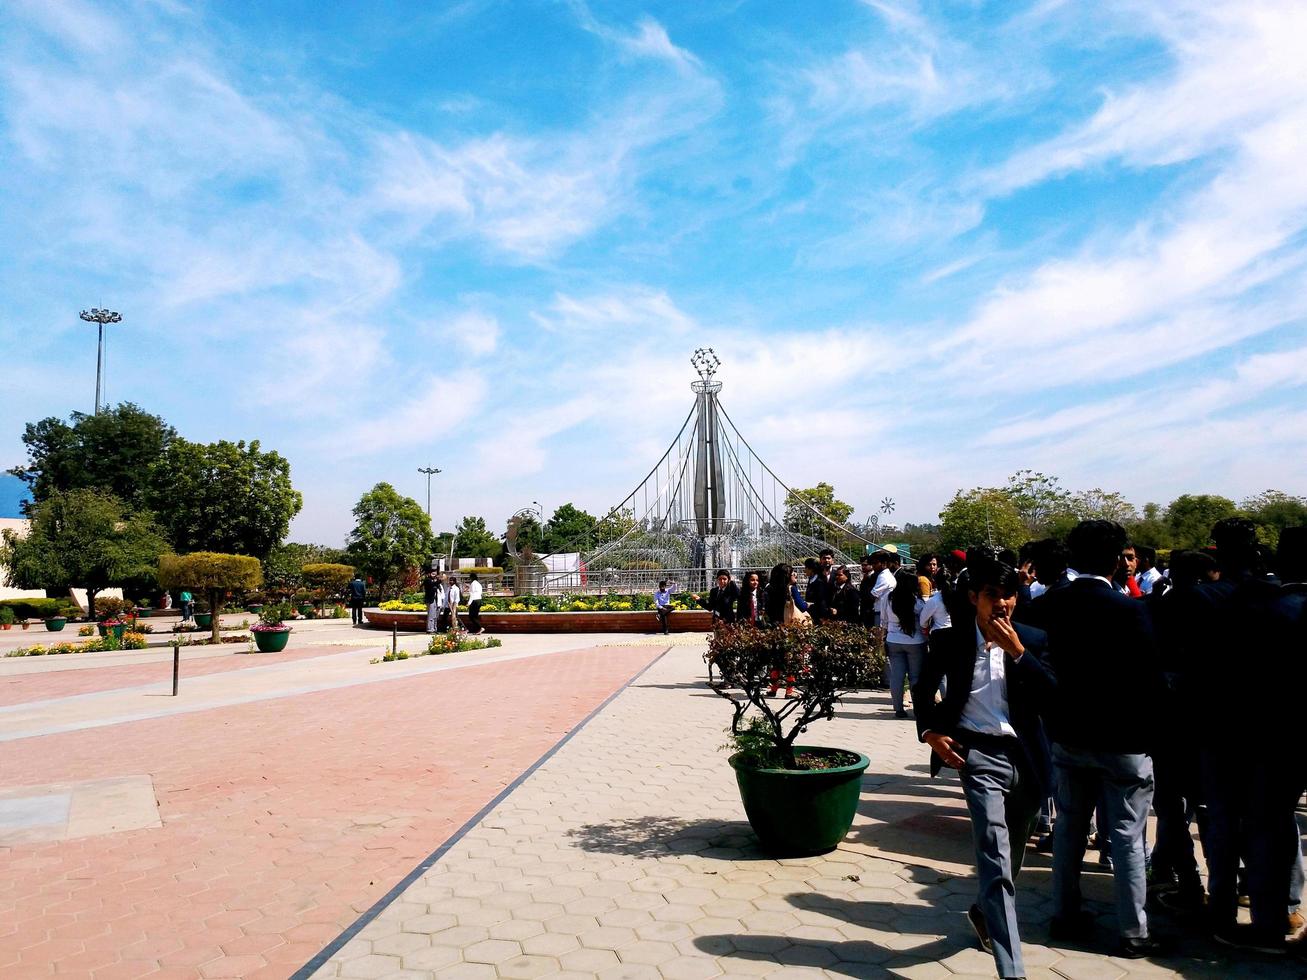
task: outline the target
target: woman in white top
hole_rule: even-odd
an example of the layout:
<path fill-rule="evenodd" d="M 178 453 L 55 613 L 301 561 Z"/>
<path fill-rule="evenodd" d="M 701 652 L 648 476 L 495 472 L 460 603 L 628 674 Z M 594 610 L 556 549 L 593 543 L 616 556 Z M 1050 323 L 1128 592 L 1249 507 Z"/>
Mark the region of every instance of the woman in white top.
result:
<path fill-rule="evenodd" d="M 457 630 L 459 626 L 458 617 L 458 607 L 461 602 L 461 590 L 457 583 L 457 578 L 451 575 L 449 579 L 448 590 L 448 609 L 449 621 L 451 630 Z"/>
<path fill-rule="evenodd" d="M 479 616 L 482 602 L 483 589 L 477 575 L 474 571 L 470 576 L 468 591 L 468 617 L 469 633 L 478 634 L 485 632 Z"/>
<path fill-rule="evenodd" d="M 891 695 L 896 718 L 907 718 L 907 713 L 904 707 L 904 694 L 905 678 L 914 686 L 918 681 L 924 657 L 925 639 L 919 625 L 919 619 L 923 606 L 917 576 L 900 570 L 895 577 L 895 586 L 888 598 L 884 625 L 886 629 L 886 651 L 889 659 Z"/>

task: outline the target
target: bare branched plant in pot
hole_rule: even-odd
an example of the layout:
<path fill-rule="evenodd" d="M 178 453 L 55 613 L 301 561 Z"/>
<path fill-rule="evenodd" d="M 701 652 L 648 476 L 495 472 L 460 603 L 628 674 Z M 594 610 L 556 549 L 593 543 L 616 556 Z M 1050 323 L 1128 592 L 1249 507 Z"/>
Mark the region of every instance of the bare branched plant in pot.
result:
<path fill-rule="evenodd" d="M 870 760 L 858 750 L 798 743 L 813 722 L 832 719 L 843 694 L 884 685 L 886 658 L 876 639 L 863 627 L 838 623 L 815 625 L 788 625 L 763 630 L 747 625 L 724 627 L 715 633 L 706 656 L 720 680 L 709 682 L 715 693 L 732 703 L 731 746 L 735 751 L 730 757 L 749 822 L 765 848 L 781 854 L 814 854 L 832 850 L 847 835 L 858 805 L 862 775 Z"/>

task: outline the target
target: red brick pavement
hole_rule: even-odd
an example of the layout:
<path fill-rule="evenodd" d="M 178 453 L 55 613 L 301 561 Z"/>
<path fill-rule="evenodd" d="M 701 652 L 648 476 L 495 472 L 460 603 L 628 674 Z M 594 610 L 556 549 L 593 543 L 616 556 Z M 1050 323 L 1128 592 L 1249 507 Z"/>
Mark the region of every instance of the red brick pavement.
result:
<path fill-rule="evenodd" d="M 14 675 L 0 675 L 0 706 L 5 706 L 150 684 L 170 685 L 172 655 L 170 649 L 160 652 L 161 658 L 155 662 L 87 668 L 83 667 Z M 253 654 L 237 653 L 231 648 L 209 657 L 181 661 L 181 679 L 324 656 L 347 652 L 345 647 L 320 645 L 273 654 Z M 92 657 L 96 654 L 69 654 L 64 656 L 72 658 Z"/>
<path fill-rule="evenodd" d="M 17 980 L 54 975 L 108 978 L 283 978 L 309 959 L 604 699 L 661 652 L 647 646 L 566 652 L 92 730 L 10 742 L 0 760 L 0 785 L 17 786 L 149 772 L 154 780 L 163 828 L 0 850 L 0 976 Z"/>

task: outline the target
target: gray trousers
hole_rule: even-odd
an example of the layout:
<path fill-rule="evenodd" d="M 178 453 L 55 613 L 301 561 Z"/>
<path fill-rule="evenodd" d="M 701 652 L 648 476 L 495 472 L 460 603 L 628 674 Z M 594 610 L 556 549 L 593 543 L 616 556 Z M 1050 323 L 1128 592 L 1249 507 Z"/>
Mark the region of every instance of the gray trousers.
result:
<path fill-rule="evenodd" d="M 982 749 L 973 746 L 967 754 L 960 776 L 972 824 L 979 887 L 977 904 L 982 911 L 991 940 L 996 969 L 1000 977 L 1025 977 L 1016 914 L 1015 879 L 1021 868 L 1026 844 L 1039 811 L 1041 791 L 1033 777 L 1019 769 L 1015 755 L 1022 751 L 1016 741 L 993 740 Z"/>
<path fill-rule="evenodd" d="M 428 633 L 432 633 L 437 630 L 441 608 L 439 603 L 434 602 L 427 605 L 427 622 L 426 629 Z"/>
<path fill-rule="evenodd" d="M 1147 938 L 1145 825 L 1154 789 L 1152 759 L 1144 754 L 1123 754 L 1077 749 L 1054 742 L 1052 752 L 1056 783 L 1057 819 L 1054 826 L 1053 881 L 1055 917 L 1070 917 L 1079 913 L 1081 901 L 1080 878 L 1090 820 L 1100 799 L 1104 806 L 1108 825 L 1098 827 L 1099 834 L 1110 833 L 1118 921 L 1121 935 L 1126 938 Z"/>

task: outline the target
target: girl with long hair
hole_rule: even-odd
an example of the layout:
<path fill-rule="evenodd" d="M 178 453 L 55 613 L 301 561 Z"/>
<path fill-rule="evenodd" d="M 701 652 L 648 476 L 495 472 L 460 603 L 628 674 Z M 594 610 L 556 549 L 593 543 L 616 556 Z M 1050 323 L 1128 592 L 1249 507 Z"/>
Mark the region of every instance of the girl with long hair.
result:
<path fill-rule="evenodd" d="M 886 627 L 886 651 L 889 658 L 891 695 L 896 718 L 907 718 L 907 713 L 904 707 L 904 687 L 906 678 L 914 686 L 918 681 L 925 652 L 925 639 L 919 626 L 918 618 L 923 607 L 916 574 L 900 571 L 895 576 L 895 587 L 889 597 Z"/>

